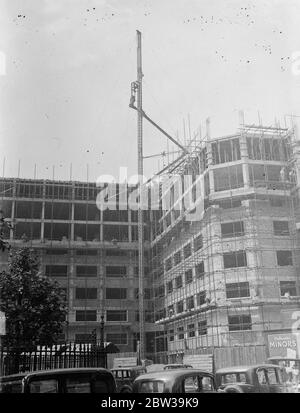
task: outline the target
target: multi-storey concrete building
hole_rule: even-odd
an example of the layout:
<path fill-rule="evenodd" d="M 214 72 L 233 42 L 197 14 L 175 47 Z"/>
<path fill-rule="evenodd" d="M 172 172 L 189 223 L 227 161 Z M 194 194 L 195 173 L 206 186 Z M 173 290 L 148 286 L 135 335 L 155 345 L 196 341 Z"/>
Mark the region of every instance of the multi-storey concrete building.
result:
<path fill-rule="evenodd" d="M 105 340 L 116 344 L 121 351 L 133 351 L 136 347 L 137 335 L 139 330 L 138 297 L 138 269 L 137 212 L 122 206 L 119 197 L 123 185 L 117 185 L 115 189 L 115 209 L 99 210 L 96 203 L 99 186 L 89 183 L 13 179 L 1 179 L 0 202 L 5 218 L 13 223 L 13 230 L 5 235 L 13 248 L 28 246 L 35 249 L 39 256 L 43 273 L 57 280 L 66 293 L 69 310 L 63 339 L 75 341 L 90 341 L 92 331 L 96 329 L 98 340 L 100 336 L 100 327 L 101 315 L 105 316 Z M 145 315 L 146 327 L 152 320 L 151 304 L 149 300 L 149 286 L 145 285 Z M 149 326 L 147 334 L 147 351 L 152 351 L 151 326 Z M 149 245 L 146 227 L 145 232 L 145 256 L 147 257 Z M 1 261 L 4 266 L 7 261 L 7 256 L 1 253 Z M 147 275 L 147 266 L 144 271 Z"/>
<path fill-rule="evenodd" d="M 166 198 L 166 206 L 161 215 L 152 224 L 152 255 L 150 261 L 153 276 L 155 313 L 156 323 L 163 325 L 169 358 L 174 361 L 187 350 L 205 347 L 223 347 L 252 345 L 268 345 L 268 339 L 275 333 L 291 333 L 296 310 L 300 308 L 299 261 L 299 142 L 296 138 L 294 130 L 244 126 L 236 135 L 206 140 L 182 161 L 172 165 L 172 174 L 179 177 L 175 183 L 171 180 L 167 189 L 162 191 L 162 198 Z M 195 203 L 189 207 L 196 208 L 191 218 L 185 205 L 183 193 L 180 189 L 184 175 L 192 176 L 190 185 L 184 187 L 185 195 L 189 194 Z M 196 184 L 201 187 L 197 195 Z"/>
<path fill-rule="evenodd" d="M 170 165 L 160 193 L 161 209 L 144 213 L 145 227 L 145 308 L 146 354 L 165 352 L 172 361 L 185 351 L 205 347 L 223 347 L 268 344 L 268 337 L 275 333 L 291 333 L 295 311 L 300 308 L 299 272 L 300 268 L 298 224 L 300 220 L 299 207 L 300 166 L 299 145 L 294 129 L 251 127 L 243 126 L 237 134 L 216 139 L 206 138 L 187 155 L 181 157 Z M 105 315 L 105 340 L 114 342 L 123 352 L 135 350 L 139 330 L 137 213 L 127 207 L 100 211 L 95 203 L 99 188 L 94 184 L 84 183 L 11 179 L 2 179 L 0 197 L 6 218 L 12 221 L 14 228 L 9 235 L 11 246 L 29 245 L 39 251 L 43 272 L 58 280 L 68 297 L 69 311 L 64 337 L 69 340 L 88 340 L 92 330 L 97 329 L 99 338 L 99 324 L 101 315 Z M 120 204 L 121 185 L 115 197 Z"/>

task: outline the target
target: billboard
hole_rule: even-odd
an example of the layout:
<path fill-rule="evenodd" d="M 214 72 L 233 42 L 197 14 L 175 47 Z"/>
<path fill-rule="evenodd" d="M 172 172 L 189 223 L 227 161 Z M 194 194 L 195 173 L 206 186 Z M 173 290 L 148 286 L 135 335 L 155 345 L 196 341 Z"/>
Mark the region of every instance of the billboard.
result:
<path fill-rule="evenodd" d="M 283 333 L 279 334 L 268 334 L 268 345 L 270 357 L 277 357 L 275 356 L 284 357 L 296 358 L 300 357 L 300 333 Z"/>

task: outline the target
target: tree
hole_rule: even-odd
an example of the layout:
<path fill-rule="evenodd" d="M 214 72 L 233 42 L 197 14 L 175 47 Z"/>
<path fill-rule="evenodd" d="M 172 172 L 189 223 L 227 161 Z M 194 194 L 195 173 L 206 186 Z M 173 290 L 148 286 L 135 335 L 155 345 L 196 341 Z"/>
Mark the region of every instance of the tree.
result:
<path fill-rule="evenodd" d="M 6 345 L 14 348 L 29 347 L 37 345 L 51 345 L 56 343 L 59 335 L 62 331 L 62 327 L 67 313 L 65 296 L 59 287 L 58 283 L 42 275 L 39 269 L 39 261 L 34 251 L 28 248 L 23 248 L 10 253 L 8 265 L 8 270 L 0 271 L 0 310 L 4 312 L 6 316 L 6 321 L 7 333 L 5 339 Z"/>

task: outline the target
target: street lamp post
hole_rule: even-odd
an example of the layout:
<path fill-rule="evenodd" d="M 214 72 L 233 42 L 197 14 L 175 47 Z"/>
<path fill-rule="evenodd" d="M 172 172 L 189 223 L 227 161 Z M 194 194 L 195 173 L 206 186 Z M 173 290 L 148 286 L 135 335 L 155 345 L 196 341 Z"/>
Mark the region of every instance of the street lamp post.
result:
<path fill-rule="evenodd" d="M 6 227 L 11 228 L 9 224 L 5 221 L 4 213 L 1 209 L 0 212 L 0 249 L 3 253 L 6 249 L 10 250 L 10 245 L 4 241 L 4 228 Z M 2 361 L 3 363 L 2 354 L 2 336 L 4 336 L 6 332 L 5 331 L 5 326 L 6 320 L 5 313 L 0 311 L 0 376 L 3 374 L 2 369 Z M 1 301 L 1 295 L 0 297 L 0 303 Z"/>
<path fill-rule="evenodd" d="M 100 355 L 102 367 L 107 367 L 107 363 L 105 351 L 104 338 L 104 315 L 101 315 L 100 328 Z"/>
<path fill-rule="evenodd" d="M 103 353 L 104 350 L 104 315 L 101 315 L 100 330 L 100 348 Z"/>

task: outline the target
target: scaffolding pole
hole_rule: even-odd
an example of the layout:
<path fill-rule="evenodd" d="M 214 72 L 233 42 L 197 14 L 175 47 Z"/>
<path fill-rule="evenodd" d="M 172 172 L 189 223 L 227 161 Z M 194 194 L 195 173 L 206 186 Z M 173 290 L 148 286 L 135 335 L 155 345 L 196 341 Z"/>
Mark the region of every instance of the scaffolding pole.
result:
<path fill-rule="evenodd" d="M 145 340 L 144 325 L 144 235 L 143 220 L 142 197 L 143 175 L 143 125 L 142 102 L 142 55 L 141 32 L 137 30 L 137 108 L 137 139 L 138 161 L 138 191 L 139 195 L 138 212 L 138 251 L 139 263 L 138 267 L 139 271 L 139 333 L 139 354 L 140 362 L 145 358 L 144 351 L 145 353 L 144 344 Z"/>

